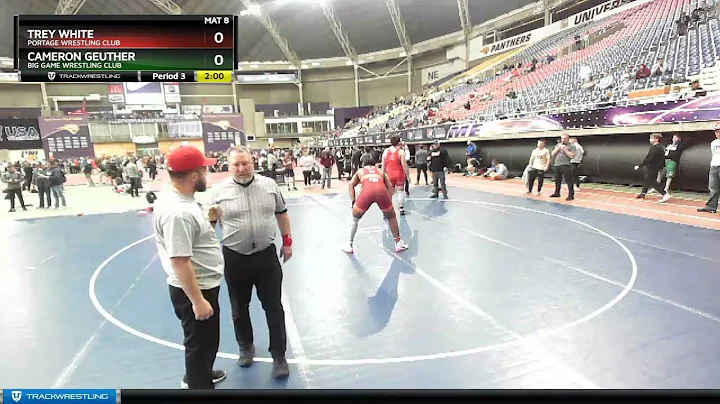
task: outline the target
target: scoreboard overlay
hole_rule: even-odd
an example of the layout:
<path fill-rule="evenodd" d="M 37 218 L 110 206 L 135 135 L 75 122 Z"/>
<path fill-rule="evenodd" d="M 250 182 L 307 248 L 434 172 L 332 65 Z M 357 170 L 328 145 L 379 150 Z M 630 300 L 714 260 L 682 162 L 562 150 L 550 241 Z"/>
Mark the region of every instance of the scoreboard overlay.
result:
<path fill-rule="evenodd" d="M 237 66 L 236 39 L 237 17 L 230 15 L 163 15 L 113 16 L 48 16 L 22 15 L 15 18 L 15 67 L 19 72 L 20 80 L 26 82 L 151 82 L 231 82 L 233 72 Z"/>

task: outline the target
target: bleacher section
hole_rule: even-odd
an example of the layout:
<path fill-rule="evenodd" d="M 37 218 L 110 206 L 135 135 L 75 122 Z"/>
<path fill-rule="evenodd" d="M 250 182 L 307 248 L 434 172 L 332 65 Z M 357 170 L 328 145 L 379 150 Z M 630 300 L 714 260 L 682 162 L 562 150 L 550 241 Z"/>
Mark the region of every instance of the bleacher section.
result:
<path fill-rule="evenodd" d="M 712 0 L 655 0 L 628 9 L 612 16 L 569 28 L 520 50 L 511 51 L 493 58 L 449 82 L 453 84 L 441 97 L 435 117 L 446 121 L 493 120 L 551 109 L 578 110 L 594 107 L 608 100 L 618 102 L 645 90 L 662 89 L 669 83 L 683 83 L 676 86 L 687 86 L 689 79 L 698 79 L 706 91 L 719 88 L 716 63 L 720 56 L 720 23 Z M 387 127 L 394 129 L 398 122 L 416 119 L 422 115 L 427 105 L 416 100 L 415 106 L 401 105 L 385 115 L 379 114 L 362 129 L 368 133 L 380 131 Z M 678 35 L 678 20 L 683 12 L 689 16 L 692 11 L 702 6 L 706 7 L 708 18 L 696 25 L 692 21 L 686 35 Z M 602 74 L 613 78 L 613 85 L 607 89 L 594 86 L 582 89 L 581 68 L 586 73 L 588 69 L 595 78 Z M 475 81 L 469 84 L 467 79 L 481 74 L 499 63 L 511 65 L 520 62 L 521 68 L 503 72 L 482 82 Z M 652 66 L 661 57 L 668 69 L 664 75 L 636 79 L 635 75 L 641 65 Z M 589 45 L 578 50 L 573 47 L 578 36 L 586 38 Z M 343 132 L 343 137 L 358 135 L 359 129 Z M 532 60 L 540 61 L 531 72 L 526 67 Z M 556 59 L 548 63 L 541 62 L 549 55 Z M 514 91 L 515 97 L 507 96 Z"/>

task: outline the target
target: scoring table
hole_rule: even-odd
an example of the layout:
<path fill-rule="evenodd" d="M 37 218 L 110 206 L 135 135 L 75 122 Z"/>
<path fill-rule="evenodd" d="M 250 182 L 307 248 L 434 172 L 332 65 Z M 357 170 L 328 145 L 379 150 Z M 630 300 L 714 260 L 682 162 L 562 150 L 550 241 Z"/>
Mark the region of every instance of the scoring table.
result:
<path fill-rule="evenodd" d="M 237 26 L 237 17 L 232 15 L 90 16 L 23 16 L 15 17 L 15 69 L 19 71 L 20 81 L 31 82 L 152 82 L 231 82 L 233 72 L 237 65 L 237 54 L 235 45 Z"/>

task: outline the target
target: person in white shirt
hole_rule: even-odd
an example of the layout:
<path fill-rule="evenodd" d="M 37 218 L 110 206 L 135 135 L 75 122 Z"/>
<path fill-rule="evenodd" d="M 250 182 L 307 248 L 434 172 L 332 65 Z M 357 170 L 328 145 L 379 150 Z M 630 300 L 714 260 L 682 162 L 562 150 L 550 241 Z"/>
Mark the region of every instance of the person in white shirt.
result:
<path fill-rule="evenodd" d="M 572 177 L 576 188 L 580 188 L 579 172 L 580 170 L 579 168 L 582 162 L 584 155 L 584 150 L 582 146 L 578 142 L 576 138 L 571 138 L 570 143 L 574 145 L 576 150 L 575 155 L 571 160 L 572 172 Z"/>
<path fill-rule="evenodd" d="M 540 139 L 537 143 L 537 148 L 532 151 L 529 162 L 530 169 L 528 173 L 528 189 L 527 194 L 532 193 L 535 195 L 539 195 L 541 191 L 544 181 L 544 176 L 549 167 L 551 159 L 550 151 L 546 147 L 546 142 Z M 533 186 L 536 178 L 538 182 L 537 192 L 532 192 Z"/>
<path fill-rule="evenodd" d="M 503 180 L 507 179 L 508 174 L 508 170 L 506 166 L 497 159 L 493 159 L 491 163 L 492 165 L 490 169 L 485 175 L 486 178 L 493 180 Z"/>
<path fill-rule="evenodd" d="M 709 181 L 708 189 L 710 190 L 711 196 L 707 202 L 705 207 L 698 209 L 698 212 L 716 213 L 718 208 L 718 201 L 720 198 L 720 123 L 716 123 L 714 132 L 716 139 L 711 142 L 711 150 L 712 156 L 710 164 Z"/>
<path fill-rule="evenodd" d="M 305 188 L 309 188 L 311 186 L 311 182 L 312 170 L 316 163 L 313 157 L 309 155 L 308 150 L 303 148 L 302 155 L 298 161 L 298 165 L 302 168 L 304 179 Z"/>
<path fill-rule="evenodd" d="M 661 76 L 667 72 L 667 67 L 664 63 L 662 58 L 658 58 L 655 64 L 652 66 L 651 71 L 652 75 L 657 76 Z"/>
<path fill-rule="evenodd" d="M 592 68 L 588 65 L 582 65 L 580 69 L 580 80 L 581 82 L 585 82 L 588 78 L 592 76 Z"/>
<path fill-rule="evenodd" d="M 599 90 L 605 90 L 612 87 L 614 83 L 614 79 L 612 75 L 603 73 L 600 79 L 596 85 L 596 89 Z"/>

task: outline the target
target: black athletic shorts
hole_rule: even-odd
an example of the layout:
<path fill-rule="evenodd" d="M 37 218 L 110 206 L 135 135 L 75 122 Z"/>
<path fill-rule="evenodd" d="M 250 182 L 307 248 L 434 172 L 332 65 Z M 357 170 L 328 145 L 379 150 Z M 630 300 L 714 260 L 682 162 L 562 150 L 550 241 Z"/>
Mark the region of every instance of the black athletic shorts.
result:
<path fill-rule="evenodd" d="M 284 175 L 288 177 L 294 177 L 294 170 L 290 168 L 286 168 L 285 171 Z"/>

